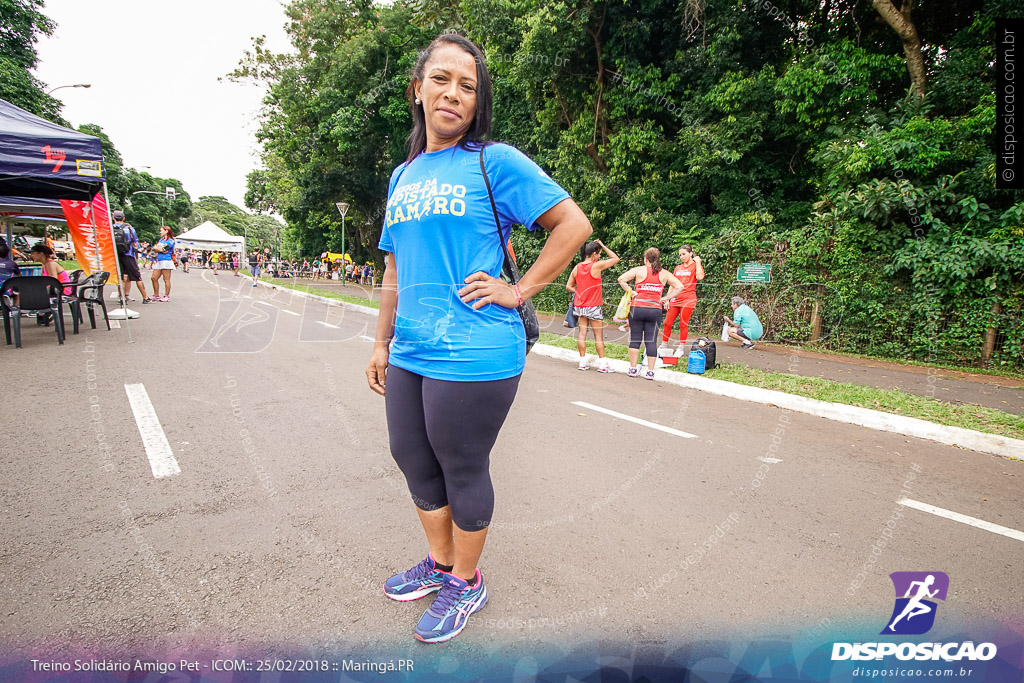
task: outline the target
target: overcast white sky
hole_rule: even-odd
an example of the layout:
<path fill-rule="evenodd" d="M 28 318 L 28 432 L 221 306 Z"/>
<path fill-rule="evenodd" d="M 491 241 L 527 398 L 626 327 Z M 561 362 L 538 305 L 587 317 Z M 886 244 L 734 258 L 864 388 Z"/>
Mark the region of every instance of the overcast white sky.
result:
<path fill-rule="evenodd" d="M 58 24 L 53 36 L 39 41 L 40 64 L 35 74 L 51 88 L 69 84 L 90 83 L 92 88 L 64 88 L 53 94 L 64 103 L 63 116 L 76 126 L 86 123 L 98 123 L 111 138 L 128 166 L 160 176 L 178 178 L 193 199 L 206 195 L 221 195 L 242 207 L 247 173 L 258 165 L 257 144 L 254 135 L 263 87 L 216 81 L 236 67 L 252 36 L 266 34 L 268 47 L 281 53 L 291 48 L 283 29 L 285 17 L 279 0 L 177 0 L 168 3 L 149 0 L 101 0 L 89 3 L 78 0 L 47 0 L 43 12 Z"/>

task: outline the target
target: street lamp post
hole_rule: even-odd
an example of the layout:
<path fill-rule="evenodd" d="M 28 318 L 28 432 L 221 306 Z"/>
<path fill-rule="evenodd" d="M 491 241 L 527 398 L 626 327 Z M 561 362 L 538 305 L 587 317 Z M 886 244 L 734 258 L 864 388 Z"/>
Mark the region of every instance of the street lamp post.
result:
<path fill-rule="evenodd" d="M 50 95 L 54 92 L 60 89 L 65 88 L 90 88 L 91 84 L 78 83 L 78 84 L 63 85 L 52 89 L 47 92 L 47 95 Z"/>
<path fill-rule="evenodd" d="M 350 205 L 344 202 L 337 202 L 336 206 L 341 214 L 343 219 L 342 224 L 342 240 L 341 244 L 342 260 L 342 284 L 345 285 L 346 281 L 345 244 L 345 233 L 344 229 L 345 225 L 345 217 Z"/>

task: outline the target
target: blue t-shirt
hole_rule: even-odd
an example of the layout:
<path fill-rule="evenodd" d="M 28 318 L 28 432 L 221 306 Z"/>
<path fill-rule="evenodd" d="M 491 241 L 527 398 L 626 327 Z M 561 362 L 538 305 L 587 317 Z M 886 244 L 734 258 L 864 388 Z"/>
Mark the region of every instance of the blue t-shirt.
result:
<path fill-rule="evenodd" d="M 479 163 L 479 152 L 455 145 L 439 151 L 419 154 L 408 166 L 404 162 L 391 174 L 385 222 L 378 248 L 394 254 L 397 268 L 398 296 L 394 338 L 388 363 L 426 377 L 454 381 L 491 381 L 520 375 L 525 365 L 525 332 L 517 310 L 490 303 L 475 311 L 457 295 L 470 274 L 481 271 L 498 278 L 503 262 L 502 249 Z M 534 231 L 537 218 L 570 195 L 522 152 L 506 144 L 490 144 L 483 150 L 487 171 L 501 223 L 502 239 L 508 241 L 512 224 L 521 224 Z"/>
<path fill-rule="evenodd" d="M 16 262 L 9 258 L 0 258 L 0 283 L 2 283 L 10 277 L 20 275 L 20 269 Z"/>
<path fill-rule="evenodd" d="M 759 319 L 752 309 L 748 305 L 744 304 L 734 310 L 733 322 L 742 329 L 744 333 L 750 340 L 755 341 L 761 338 L 763 334 L 763 328 Z"/>
<path fill-rule="evenodd" d="M 162 239 L 157 243 L 163 246 L 165 250 L 157 253 L 157 261 L 173 261 L 172 255 L 175 247 L 175 239 Z"/>

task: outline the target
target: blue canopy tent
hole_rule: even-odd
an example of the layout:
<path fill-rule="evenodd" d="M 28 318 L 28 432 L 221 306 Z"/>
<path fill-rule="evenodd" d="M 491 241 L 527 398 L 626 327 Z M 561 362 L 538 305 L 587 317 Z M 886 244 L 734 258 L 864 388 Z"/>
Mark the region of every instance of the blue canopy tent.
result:
<path fill-rule="evenodd" d="M 105 191 L 105 174 L 101 139 L 59 125 L 34 115 L 4 100 L 0 100 L 0 216 L 34 215 L 38 216 L 63 215 L 63 209 L 57 214 L 56 200 L 77 200 L 91 203 L 97 194 Z M 92 220 L 92 239 L 97 244 L 97 227 Z M 9 221 L 7 225 L 7 241 L 11 241 Z M 120 289 L 120 272 L 116 272 L 117 280 Z"/>
<path fill-rule="evenodd" d="M 103 189 L 105 179 L 101 143 L 99 138 L 68 129 L 29 113 L 0 99 L 0 195 L 55 199 L 73 199 L 89 201 Z"/>
<path fill-rule="evenodd" d="M 104 176 L 101 139 L 59 125 L 36 116 L 0 99 L 0 208 L 0 212 L 7 215 L 63 215 L 55 201 L 61 199 L 91 201 L 96 194 L 104 189 Z M 11 241 L 9 222 L 5 229 L 7 241 Z M 44 206 L 50 211 L 39 212 Z"/>

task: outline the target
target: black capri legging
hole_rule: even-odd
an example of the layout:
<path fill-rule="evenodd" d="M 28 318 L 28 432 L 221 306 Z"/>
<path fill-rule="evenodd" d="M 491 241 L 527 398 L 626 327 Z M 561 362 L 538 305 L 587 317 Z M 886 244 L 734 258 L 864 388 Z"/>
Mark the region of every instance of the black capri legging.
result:
<path fill-rule="evenodd" d="M 629 348 L 639 349 L 642 340 L 646 348 L 646 357 L 657 357 L 657 337 L 661 321 L 662 313 L 661 308 L 631 307 L 628 319 L 630 326 L 630 337 Z"/>
<path fill-rule="evenodd" d="M 488 527 L 493 513 L 494 494 L 489 472 L 489 455 L 514 400 L 521 375 L 502 380 L 457 382 L 427 378 L 392 365 L 387 369 L 385 401 L 391 453 L 406 478 L 414 503 L 421 509 L 431 511 L 450 505 L 453 522 L 464 531 L 477 531 Z"/>

